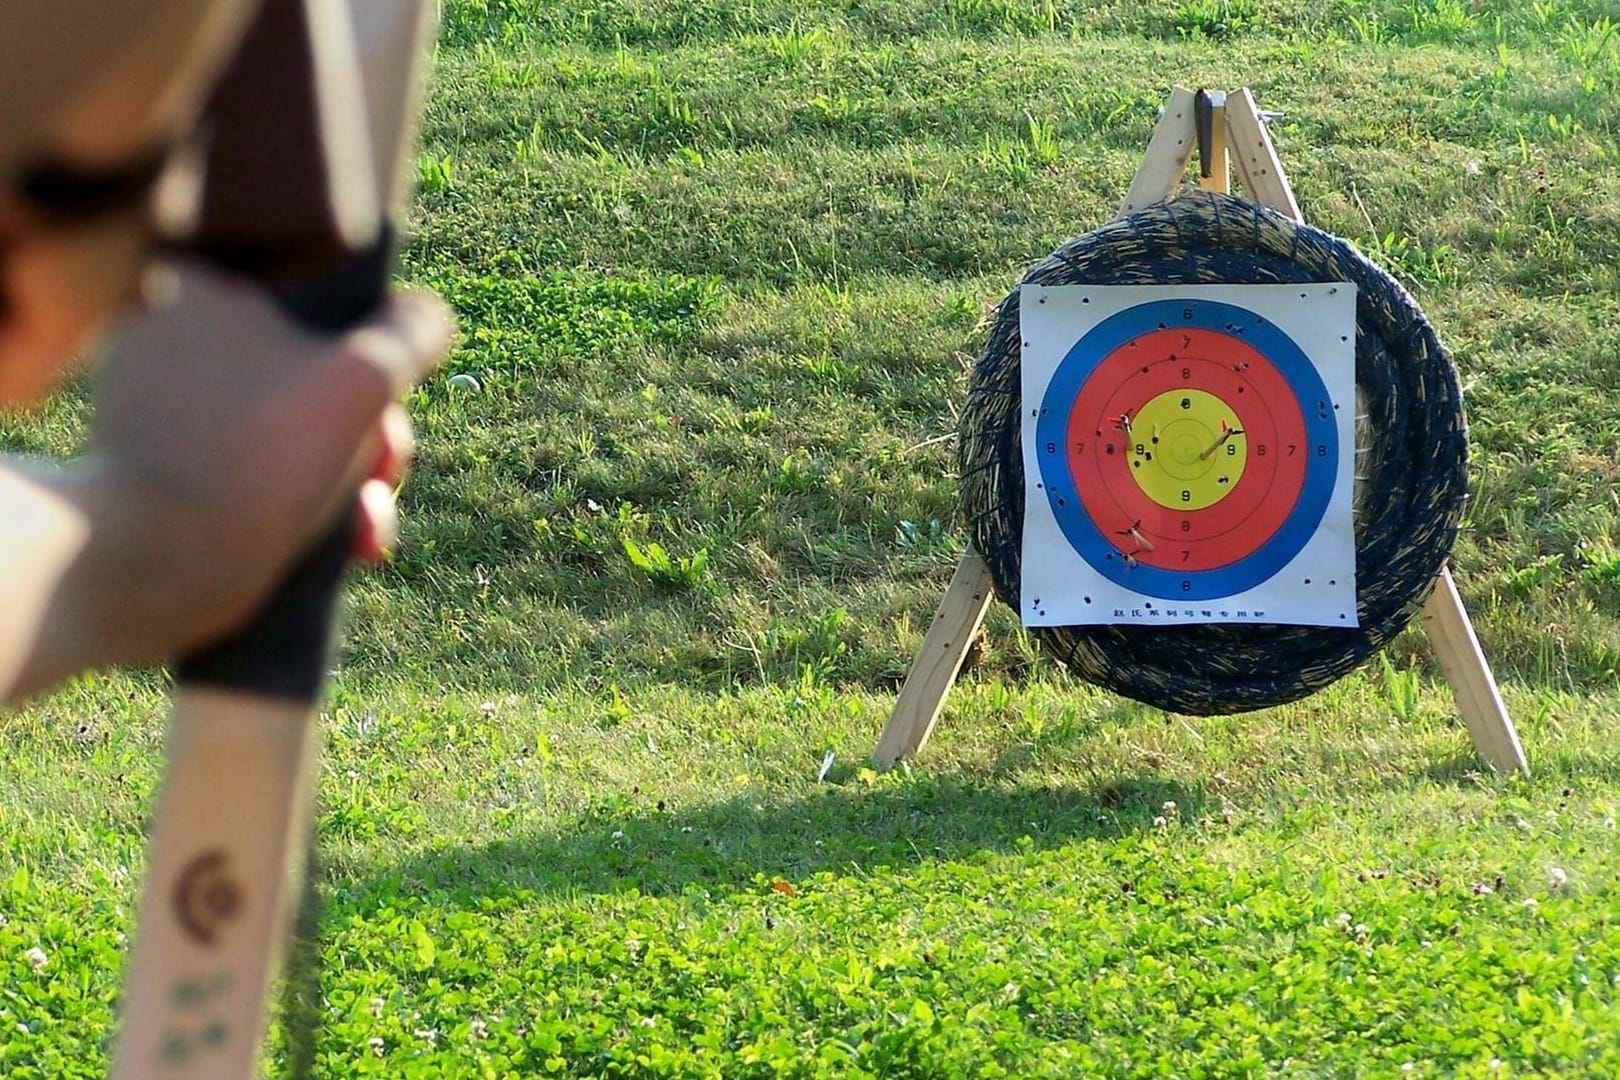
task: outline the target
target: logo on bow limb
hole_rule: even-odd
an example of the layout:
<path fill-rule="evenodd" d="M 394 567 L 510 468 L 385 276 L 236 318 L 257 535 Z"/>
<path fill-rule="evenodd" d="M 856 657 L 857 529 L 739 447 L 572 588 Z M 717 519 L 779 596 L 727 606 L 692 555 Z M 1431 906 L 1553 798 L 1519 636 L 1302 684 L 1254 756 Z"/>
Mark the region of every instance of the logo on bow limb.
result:
<path fill-rule="evenodd" d="M 203 946 L 215 946 L 220 931 L 240 914 L 243 906 L 243 887 L 229 870 L 226 851 L 214 849 L 197 856 L 182 869 L 176 880 L 172 895 L 175 919 L 189 938 Z"/>

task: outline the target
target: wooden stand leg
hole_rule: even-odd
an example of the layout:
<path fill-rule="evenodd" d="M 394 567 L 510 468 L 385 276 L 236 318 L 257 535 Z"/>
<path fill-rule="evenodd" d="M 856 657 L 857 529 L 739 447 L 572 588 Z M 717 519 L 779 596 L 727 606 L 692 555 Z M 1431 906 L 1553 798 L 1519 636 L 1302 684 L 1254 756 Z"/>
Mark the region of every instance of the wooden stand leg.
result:
<path fill-rule="evenodd" d="M 1421 612 L 1422 623 L 1444 675 L 1452 689 L 1459 711 L 1480 756 L 1498 772 L 1530 771 L 1513 723 L 1502 701 L 1448 567 L 1443 569 Z"/>
<path fill-rule="evenodd" d="M 1156 126 L 1117 214 L 1122 217 L 1141 208 L 1163 200 L 1175 187 L 1185 172 L 1195 146 L 1192 121 L 1196 94 L 1192 90 L 1179 86 L 1174 88 Z"/>
<path fill-rule="evenodd" d="M 1303 218 L 1263 121 L 1248 89 L 1244 88 L 1227 95 L 1225 112 L 1233 159 L 1236 163 L 1240 180 L 1249 199 L 1285 214 L 1297 221 L 1303 222 Z"/>
<path fill-rule="evenodd" d="M 988 567 L 977 553 L 970 548 L 958 565 L 897 700 L 873 757 L 878 769 L 890 768 L 902 757 L 914 754 L 925 744 L 943 708 L 944 701 L 993 597 Z"/>

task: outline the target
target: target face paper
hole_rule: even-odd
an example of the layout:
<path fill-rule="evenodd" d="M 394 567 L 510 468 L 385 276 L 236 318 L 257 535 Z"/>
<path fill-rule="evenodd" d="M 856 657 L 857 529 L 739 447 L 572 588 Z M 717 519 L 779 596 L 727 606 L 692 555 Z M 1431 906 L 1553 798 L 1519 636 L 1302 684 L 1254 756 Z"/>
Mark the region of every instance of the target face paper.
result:
<path fill-rule="evenodd" d="M 1026 483 L 1020 609 L 1024 625 L 1263 623 L 1355 627 L 1355 550 L 1352 499 L 1355 465 L 1355 286 L 1346 284 L 1021 287 L 1023 450 Z"/>

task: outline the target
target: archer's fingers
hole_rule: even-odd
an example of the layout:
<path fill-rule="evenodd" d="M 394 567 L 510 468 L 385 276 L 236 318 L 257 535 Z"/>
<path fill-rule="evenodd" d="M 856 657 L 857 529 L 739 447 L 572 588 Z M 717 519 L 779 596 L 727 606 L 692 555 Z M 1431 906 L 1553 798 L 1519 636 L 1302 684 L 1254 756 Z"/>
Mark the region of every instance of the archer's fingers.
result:
<path fill-rule="evenodd" d="M 351 556 L 360 563 L 371 565 L 381 564 L 397 545 L 398 529 L 398 511 L 391 484 L 373 479 L 362 484 L 357 495 L 357 511 L 351 545 Z"/>
<path fill-rule="evenodd" d="M 452 311 L 440 298 L 428 292 L 408 291 L 393 294 L 378 314 L 345 335 L 345 351 L 373 364 L 391 382 L 391 397 L 398 398 L 435 368 L 443 359 L 448 349 L 454 324 Z"/>
<path fill-rule="evenodd" d="M 428 293 L 403 293 L 392 296 L 379 313 L 339 339 L 334 358 L 313 375 L 315 385 L 309 386 L 306 418 L 309 423 L 323 425 L 328 432 L 357 442 L 362 433 L 371 433 L 379 421 L 407 390 L 435 367 L 447 353 L 453 322 L 448 306 Z"/>
<path fill-rule="evenodd" d="M 392 403 L 382 415 L 378 427 L 379 450 L 367 479 L 380 480 L 396 488 L 402 480 L 414 455 L 415 445 L 414 432 L 407 412 L 402 405 Z"/>
<path fill-rule="evenodd" d="M 414 436 L 408 415 L 401 405 L 393 404 L 383 413 L 374 438 L 378 446 L 372 470 L 358 488 L 354 531 L 351 544 L 351 557 L 362 564 L 377 565 L 386 560 L 397 544 L 399 516 L 395 492 L 403 478 L 414 450 Z"/>

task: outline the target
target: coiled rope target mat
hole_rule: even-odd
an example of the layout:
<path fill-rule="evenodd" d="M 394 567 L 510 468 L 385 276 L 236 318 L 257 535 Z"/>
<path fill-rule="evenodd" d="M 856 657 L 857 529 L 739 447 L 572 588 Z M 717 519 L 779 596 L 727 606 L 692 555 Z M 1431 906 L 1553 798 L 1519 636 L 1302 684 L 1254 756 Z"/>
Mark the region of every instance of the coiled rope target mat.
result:
<path fill-rule="evenodd" d="M 1040 644 L 1082 678 L 1153 706 L 1194 715 L 1241 712 L 1297 700 L 1343 677 L 1391 640 L 1417 612 L 1449 555 L 1458 531 L 1466 497 L 1467 438 L 1460 386 L 1453 360 L 1407 290 L 1344 241 L 1242 199 L 1196 191 L 1139 211 L 1069 241 L 1026 274 L 1022 285 L 1161 285 L 1350 282 L 1357 286 L 1355 361 L 1357 443 L 1354 502 L 1358 628 L 1223 624 L 1151 627 L 1119 625 L 1030 628 Z M 999 306 L 958 422 L 960 497 L 972 544 L 985 559 L 998 598 L 1018 610 L 1025 489 L 1021 444 L 1020 293 L 1015 288 Z"/>

